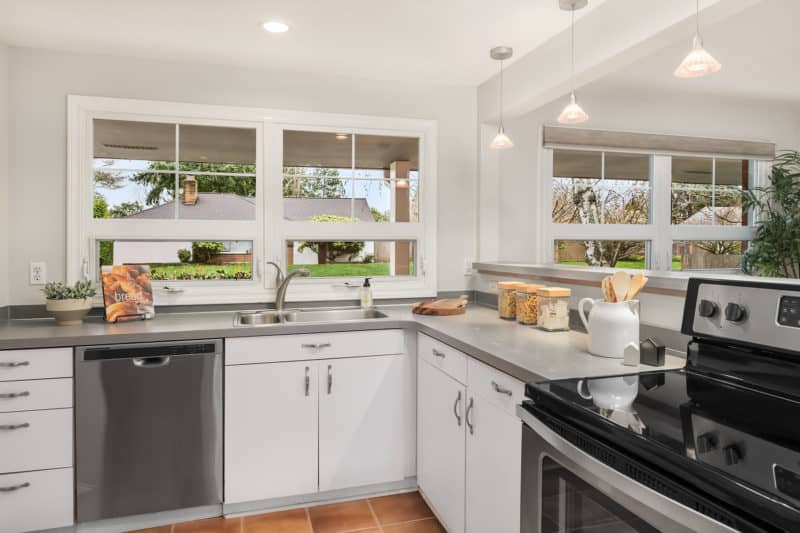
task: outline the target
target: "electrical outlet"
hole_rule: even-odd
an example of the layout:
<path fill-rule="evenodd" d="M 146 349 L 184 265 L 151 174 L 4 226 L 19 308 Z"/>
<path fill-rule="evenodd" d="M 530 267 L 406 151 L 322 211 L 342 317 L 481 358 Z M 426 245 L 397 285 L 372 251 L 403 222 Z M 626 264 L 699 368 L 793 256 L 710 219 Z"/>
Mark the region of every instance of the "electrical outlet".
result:
<path fill-rule="evenodd" d="M 473 274 L 473 270 L 472 265 L 473 261 L 470 259 L 464 259 L 464 275 L 466 276 L 470 276 Z"/>
<path fill-rule="evenodd" d="M 47 283 L 46 268 L 46 262 L 31 262 L 29 269 L 30 285 L 44 285 Z"/>

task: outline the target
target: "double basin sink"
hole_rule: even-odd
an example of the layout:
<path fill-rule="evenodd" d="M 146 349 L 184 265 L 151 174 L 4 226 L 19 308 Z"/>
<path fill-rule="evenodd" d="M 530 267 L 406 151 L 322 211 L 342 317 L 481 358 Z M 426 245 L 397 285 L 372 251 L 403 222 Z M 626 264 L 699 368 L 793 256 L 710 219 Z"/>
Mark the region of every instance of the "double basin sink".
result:
<path fill-rule="evenodd" d="M 348 308 L 329 309 L 285 310 L 281 312 L 270 310 L 247 311 L 237 312 L 234 319 L 234 326 L 251 327 L 295 323 L 333 322 L 359 320 L 386 318 L 386 314 L 374 309 Z"/>

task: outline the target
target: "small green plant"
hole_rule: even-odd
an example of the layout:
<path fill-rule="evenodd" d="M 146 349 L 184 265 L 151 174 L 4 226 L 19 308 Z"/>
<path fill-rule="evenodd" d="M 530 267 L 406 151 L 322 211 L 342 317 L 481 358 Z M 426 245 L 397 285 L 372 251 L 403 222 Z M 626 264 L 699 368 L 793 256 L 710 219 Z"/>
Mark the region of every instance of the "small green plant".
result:
<path fill-rule="evenodd" d="M 191 250 L 187 249 L 179 249 L 177 253 L 178 258 L 181 263 L 189 263 L 191 259 L 192 255 L 192 254 Z"/>
<path fill-rule="evenodd" d="M 192 256 L 195 263 L 208 263 L 212 258 L 220 253 L 223 249 L 223 243 L 218 241 L 196 241 L 192 243 Z"/>
<path fill-rule="evenodd" d="M 96 290 L 93 286 L 91 281 L 86 280 L 76 282 L 73 286 L 69 286 L 61 282 L 53 282 L 47 283 L 42 291 L 45 295 L 46 299 L 51 300 L 82 299 L 93 297 L 96 295 Z"/>

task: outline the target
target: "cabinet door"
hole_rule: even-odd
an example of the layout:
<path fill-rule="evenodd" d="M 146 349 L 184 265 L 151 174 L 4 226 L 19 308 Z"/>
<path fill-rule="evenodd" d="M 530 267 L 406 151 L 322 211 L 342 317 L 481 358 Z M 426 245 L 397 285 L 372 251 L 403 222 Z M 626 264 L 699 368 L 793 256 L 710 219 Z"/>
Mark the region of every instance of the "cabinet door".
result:
<path fill-rule="evenodd" d="M 317 492 L 317 462 L 318 440 L 317 424 L 318 402 L 316 362 L 291 362 L 226 367 L 225 412 L 225 501 L 229 503 L 250 501 Z"/>
<path fill-rule="evenodd" d="M 466 449 L 466 533 L 515 533 L 520 531 L 521 467 L 521 450 L 522 428 L 521 421 L 495 404 L 469 390 Z"/>
<path fill-rule="evenodd" d="M 423 360 L 419 360 L 418 398 L 418 485 L 449 533 L 464 533 L 465 475 L 465 433 L 464 418 L 466 395 L 463 385 Z"/>
<path fill-rule="evenodd" d="M 323 491 L 399 480 L 403 479 L 405 463 L 403 431 L 403 382 L 402 355 L 383 356 L 328 360 L 319 362 L 319 392 L 320 396 L 319 437 L 319 489 Z"/>

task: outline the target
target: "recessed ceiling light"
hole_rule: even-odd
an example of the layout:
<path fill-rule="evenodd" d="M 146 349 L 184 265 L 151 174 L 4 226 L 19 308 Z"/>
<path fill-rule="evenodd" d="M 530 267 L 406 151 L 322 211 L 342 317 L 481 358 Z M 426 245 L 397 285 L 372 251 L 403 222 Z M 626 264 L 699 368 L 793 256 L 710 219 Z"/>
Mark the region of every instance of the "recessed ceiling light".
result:
<path fill-rule="evenodd" d="M 263 27 L 267 32 L 274 33 L 283 33 L 289 31 L 289 26 L 283 22 L 271 20 L 263 23 Z"/>

